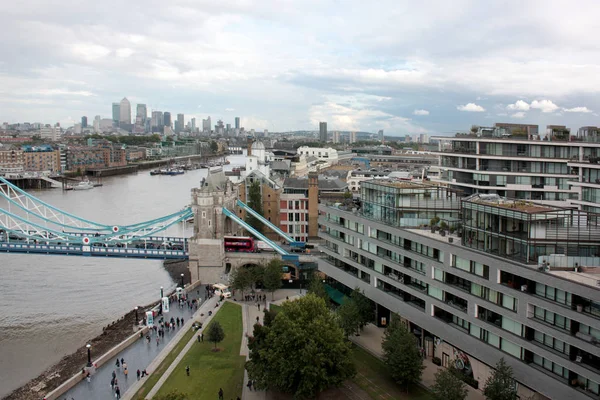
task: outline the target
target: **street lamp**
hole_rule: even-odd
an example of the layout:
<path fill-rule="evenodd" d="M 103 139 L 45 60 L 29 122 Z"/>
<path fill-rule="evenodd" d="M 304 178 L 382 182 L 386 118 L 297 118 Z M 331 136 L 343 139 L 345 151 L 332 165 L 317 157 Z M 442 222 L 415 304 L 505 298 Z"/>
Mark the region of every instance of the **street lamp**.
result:
<path fill-rule="evenodd" d="M 161 285 L 160 290 L 160 294 L 161 292 L 160 299 L 160 315 L 162 315 L 163 311 L 162 298 L 163 300 L 163 288 Z"/>
<path fill-rule="evenodd" d="M 87 350 L 88 360 L 87 367 L 92 367 L 91 356 L 91 345 L 89 344 L 86 345 Z"/>
<path fill-rule="evenodd" d="M 139 325 L 138 312 L 138 306 L 136 306 L 135 309 L 135 324 L 136 326 Z M 162 300 L 161 301 L 162 303 Z"/>
<path fill-rule="evenodd" d="M 181 286 L 183 290 L 184 284 L 184 273 L 181 273 Z"/>

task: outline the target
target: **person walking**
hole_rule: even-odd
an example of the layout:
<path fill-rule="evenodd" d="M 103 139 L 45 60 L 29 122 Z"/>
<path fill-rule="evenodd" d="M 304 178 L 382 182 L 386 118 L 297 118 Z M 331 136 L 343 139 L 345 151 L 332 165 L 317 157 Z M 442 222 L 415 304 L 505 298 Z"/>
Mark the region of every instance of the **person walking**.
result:
<path fill-rule="evenodd" d="M 250 380 L 248 380 L 247 385 L 246 385 L 249 390 L 251 391 L 252 389 L 252 381 Z"/>
<path fill-rule="evenodd" d="M 115 377 L 112 377 L 110 384 L 111 386 L 111 390 L 114 390 L 115 381 Z"/>
<path fill-rule="evenodd" d="M 128 376 L 128 370 L 126 366 L 124 369 L 124 373 L 126 380 Z"/>
<path fill-rule="evenodd" d="M 121 392 L 119 387 L 117 386 L 116 385 L 115 392 L 115 397 L 119 400 L 121 396 Z"/>
<path fill-rule="evenodd" d="M 198 344 L 199 343 L 201 342 L 201 334 L 198 334 L 197 337 Z"/>
<path fill-rule="evenodd" d="M 117 368 L 120 368 L 120 363 L 118 357 L 115 364 Z"/>
<path fill-rule="evenodd" d="M 141 379 L 140 378 L 141 372 L 138 368 L 136 375 L 137 373 L 137 380 Z"/>
<path fill-rule="evenodd" d="M 219 400 L 223 400 L 224 399 L 224 395 L 223 390 L 224 389 L 220 388 L 218 393 L 219 397 Z"/>
<path fill-rule="evenodd" d="M 188 364 L 186 367 L 186 375 L 189 376 L 190 376 L 190 368 Z"/>
<path fill-rule="evenodd" d="M 257 303 L 258 311 L 260 311 L 260 303 Z"/>
<path fill-rule="evenodd" d="M 124 358 L 121 358 L 121 364 L 123 365 L 125 363 Z"/>
<path fill-rule="evenodd" d="M 159 336 L 157 336 L 156 339 L 156 344 L 158 348 L 159 345 Z"/>

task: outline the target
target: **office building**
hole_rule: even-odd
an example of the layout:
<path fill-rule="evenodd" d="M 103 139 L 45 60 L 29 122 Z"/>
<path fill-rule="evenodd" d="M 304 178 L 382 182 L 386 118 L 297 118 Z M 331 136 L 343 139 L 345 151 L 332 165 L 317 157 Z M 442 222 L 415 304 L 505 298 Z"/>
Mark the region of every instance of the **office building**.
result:
<path fill-rule="evenodd" d="M 357 136 L 356 132 L 350 132 L 349 141 L 350 144 L 356 143 L 357 141 Z"/>
<path fill-rule="evenodd" d="M 594 168 L 589 160 L 594 160 L 598 155 L 598 144 L 591 140 L 572 140 L 565 129 L 550 127 L 550 137 L 540 140 L 538 135 L 520 129 L 512 128 L 512 134 L 505 129 L 494 128 L 479 128 L 476 133 L 458 134 L 454 137 L 435 137 L 439 142 L 439 149 L 437 153 L 441 159 L 441 166 L 444 171 L 441 179 L 452 186 L 464 190 L 467 194 L 476 193 L 493 193 L 511 198 L 549 202 L 556 202 L 578 200 L 582 194 L 582 187 L 595 185 L 595 175 L 591 174 L 593 182 L 584 182 L 586 171 Z M 531 132 L 537 132 L 529 125 L 524 125 Z"/>
<path fill-rule="evenodd" d="M 127 98 L 123 98 L 120 103 L 119 120 L 120 124 L 129 125 L 131 125 L 131 105 L 128 99 Z"/>
<path fill-rule="evenodd" d="M 59 139 L 60 129 L 59 127 L 53 127 L 49 125 L 40 128 L 39 133 L 40 137 L 45 140 L 56 141 Z"/>
<path fill-rule="evenodd" d="M 179 132 L 176 130 L 177 133 L 184 130 L 185 127 L 184 114 L 179 113 L 181 114 L 177 114 L 177 125 L 179 125 Z"/>
<path fill-rule="evenodd" d="M 114 127 L 119 125 L 120 117 L 120 103 L 112 103 L 112 119 Z"/>
<path fill-rule="evenodd" d="M 384 130 L 379 130 L 378 133 L 378 140 L 382 143 L 384 143 L 385 139 L 384 138 Z"/>
<path fill-rule="evenodd" d="M 192 118 L 191 121 L 191 130 L 192 132 L 196 132 L 196 118 Z"/>
<path fill-rule="evenodd" d="M 338 131 L 334 131 L 333 134 L 333 143 L 335 144 L 339 144 L 340 142 L 340 132 Z"/>
<path fill-rule="evenodd" d="M 101 117 L 100 115 L 96 115 L 94 119 L 93 128 L 95 133 L 99 133 L 100 131 L 100 125 Z"/>
<path fill-rule="evenodd" d="M 152 132 L 163 132 L 164 122 L 163 116 L 163 112 L 161 111 L 152 111 L 151 124 Z"/>
<path fill-rule="evenodd" d="M 240 117 L 235 117 L 235 129 L 240 129 Z"/>
<path fill-rule="evenodd" d="M 87 128 L 88 124 L 88 121 L 87 116 L 82 116 L 81 121 L 81 128 L 83 129 Z"/>
<path fill-rule="evenodd" d="M 463 198 L 452 189 L 408 182 L 375 180 L 361 183 L 362 208 L 358 210 L 321 199 L 319 223 L 321 230 L 319 235 L 326 243 L 319 248 L 326 255 L 319 260 L 319 269 L 327 275 L 330 286 L 347 293 L 358 286 L 375 304 L 377 326 L 385 327 L 395 317 L 412 332 L 428 358 L 439 357 L 443 366 L 455 366 L 483 387 L 495 364 L 502 358 L 512 367 L 516 379 L 519 398 L 584 399 L 599 398 L 600 360 L 598 346 L 600 339 L 600 229 L 596 224 L 598 215 L 529 201 L 508 199 L 494 194 L 476 194 Z"/>
<path fill-rule="evenodd" d="M 170 112 L 164 112 L 163 114 L 163 118 L 164 126 L 169 127 L 173 126 L 172 125 L 171 114 Z"/>
<path fill-rule="evenodd" d="M 326 143 L 328 139 L 327 130 L 327 122 L 320 122 L 319 125 L 319 141 L 323 143 Z"/>
<path fill-rule="evenodd" d="M 147 108 L 146 104 L 137 104 L 136 109 L 136 117 L 141 117 L 143 121 L 145 121 L 148 115 L 147 114 Z"/>

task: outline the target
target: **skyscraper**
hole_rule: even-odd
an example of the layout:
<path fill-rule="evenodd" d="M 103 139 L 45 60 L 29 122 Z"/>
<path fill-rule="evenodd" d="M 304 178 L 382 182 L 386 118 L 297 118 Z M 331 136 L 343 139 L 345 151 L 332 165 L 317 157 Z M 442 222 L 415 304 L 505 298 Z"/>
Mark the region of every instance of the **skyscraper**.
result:
<path fill-rule="evenodd" d="M 180 114 L 182 113 L 178 114 L 177 115 L 177 122 L 179 126 L 179 129 L 180 131 L 184 129 L 185 125 L 184 118 L 184 114 Z"/>
<path fill-rule="evenodd" d="M 131 123 L 131 105 L 128 99 L 126 97 L 121 100 L 120 105 L 119 123 L 124 124 L 130 125 Z"/>
<path fill-rule="evenodd" d="M 328 138 L 327 129 L 327 122 L 320 122 L 319 125 L 319 141 L 323 143 L 326 143 Z"/>
<path fill-rule="evenodd" d="M 378 140 L 383 143 L 384 141 L 384 132 L 383 130 L 379 130 L 378 133 Z"/>
<path fill-rule="evenodd" d="M 171 127 L 172 125 L 171 115 L 170 112 L 164 112 L 163 117 L 164 122 L 164 126 L 166 126 Z"/>
<path fill-rule="evenodd" d="M 120 119 L 120 103 L 112 103 L 112 115 L 113 125 L 118 126 Z"/>
<path fill-rule="evenodd" d="M 143 121 L 144 120 L 147 118 L 147 108 L 145 104 L 137 104 L 136 112 L 136 116 L 142 117 Z"/>
<path fill-rule="evenodd" d="M 100 115 L 96 115 L 94 119 L 93 128 L 94 128 L 94 132 L 96 133 L 100 132 L 100 125 L 101 117 Z"/>
<path fill-rule="evenodd" d="M 87 121 L 87 116 L 82 116 L 81 121 L 81 127 L 82 129 L 87 128 L 87 124 L 88 120 Z"/>
<path fill-rule="evenodd" d="M 349 142 L 350 144 L 358 142 L 357 141 L 357 137 L 356 132 L 351 132 L 349 138 Z"/>
<path fill-rule="evenodd" d="M 240 127 L 240 117 L 235 117 L 235 129 L 239 129 Z"/>
<path fill-rule="evenodd" d="M 152 115 L 151 126 L 153 132 L 157 132 L 161 131 L 162 133 L 163 121 L 163 113 L 160 111 L 152 111 Z"/>
<path fill-rule="evenodd" d="M 191 121 L 191 129 L 192 133 L 194 133 L 196 129 L 196 118 L 192 118 Z"/>

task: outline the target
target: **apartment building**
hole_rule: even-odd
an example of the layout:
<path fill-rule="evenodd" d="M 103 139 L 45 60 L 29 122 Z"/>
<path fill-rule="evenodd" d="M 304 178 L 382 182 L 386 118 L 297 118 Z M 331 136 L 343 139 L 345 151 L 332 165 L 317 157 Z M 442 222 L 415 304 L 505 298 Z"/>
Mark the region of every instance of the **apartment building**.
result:
<path fill-rule="evenodd" d="M 439 142 L 439 150 L 436 154 L 440 155 L 442 172 L 440 181 L 461 189 L 468 193 L 490 193 L 517 199 L 541 201 L 556 204 L 566 201 L 582 206 L 592 197 L 591 191 L 583 188 L 596 189 L 596 168 L 592 165 L 597 162 L 600 147 L 595 136 L 571 136 L 569 130 L 563 126 L 547 126 L 547 136 L 542 139 L 526 131 L 536 131 L 532 128 L 516 133 L 509 133 L 503 128 L 480 128 L 477 133 L 460 134 L 455 137 L 435 137 Z"/>
<path fill-rule="evenodd" d="M 23 152 L 20 147 L 12 145 L 4 145 L 0 147 L 0 172 L 19 172 L 23 171 L 25 161 Z"/>
<path fill-rule="evenodd" d="M 61 172 L 61 159 L 60 150 L 56 149 L 49 145 L 44 145 L 34 146 L 26 145 L 22 147 L 24 158 L 24 169 L 27 171 L 40 171 Z"/>
<path fill-rule="evenodd" d="M 320 247 L 324 255 L 319 262 L 319 270 L 326 274 L 330 283 L 346 291 L 358 287 L 376 304 L 376 323 L 383 327 L 393 318 L 400 318 L 426 350 L 427 357 L 439 356 L 444 366 L 454 365 L 476 381 L 481 389 L 497 361 L 503 356 L 514 371 L 520 398 L 582 399 L 597 398 L 600 394 L 600 231 L 597 214 L 522 200 L 510 200 L 495 194 L 474 194 L 465 198 L 449 189 L 374 180 L 361 185 L 362 209 L 355 211 L 321 201 L 319 223 L 321 227 L 319 236 L 326 242 Z"/>

